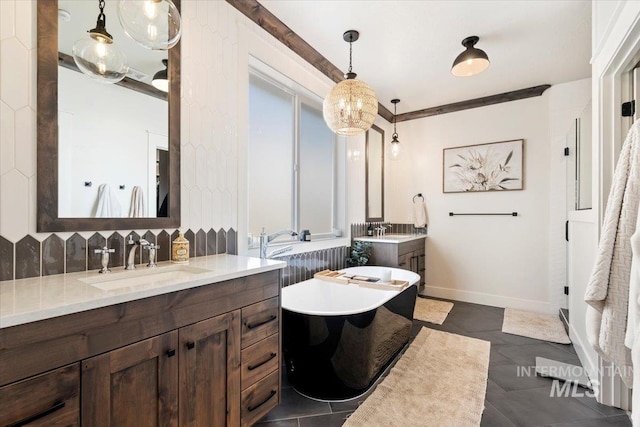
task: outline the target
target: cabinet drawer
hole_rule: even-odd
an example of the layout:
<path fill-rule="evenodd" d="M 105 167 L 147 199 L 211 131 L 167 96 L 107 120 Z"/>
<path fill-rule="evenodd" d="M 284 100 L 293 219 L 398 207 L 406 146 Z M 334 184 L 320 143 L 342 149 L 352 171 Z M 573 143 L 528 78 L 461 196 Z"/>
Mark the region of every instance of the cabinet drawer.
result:
<path fill-rule="evenodd" d="M 260 341 L 243 350 L 241 354 L 241 389 L 243 390 L 265 376 L 278 368 L 279 364 L 279 335 L 275 334 L 270 337 Z"/>
<path fill-rule="evenodd" d="M 424 237 L 419 239 L 413 240 L 407 242 L 399 243 L 398 246 L 398 255 L 400 256 L 415 251 L 424 250 L 425 246 L 425 241 Z"/>
<path fill-rule="evenodd" d="M 242 341 L 241 348 L 245 348 L 279 331 L 279 319 L 280 315 L 279 298 L 275 297 L 246 307 L 242 309 Z"/>
<path fill-rule="evenodd" d="M 399 268 L 407 270 L 411 270 L 412 266 L 412 259 L 413 253 L 408 253 L 398 257 L 397 266 Z"/>
<path fill-rule="evenodd" d="M 241 399 L 241 420 L 242 426 L 251 426 L 265 415 L 279 403 L 279 371 L 275 371 L 242 392 Z"/>
<path fill-rule="evenodd" d="M 10 425 L 47 426 L 79 426 L 79 388 L 80 384 L 79 365 L 78 363 L 21 381 L 0 388 L 0 399 L 2 410 L 0 410 L 0 426 Z"/>

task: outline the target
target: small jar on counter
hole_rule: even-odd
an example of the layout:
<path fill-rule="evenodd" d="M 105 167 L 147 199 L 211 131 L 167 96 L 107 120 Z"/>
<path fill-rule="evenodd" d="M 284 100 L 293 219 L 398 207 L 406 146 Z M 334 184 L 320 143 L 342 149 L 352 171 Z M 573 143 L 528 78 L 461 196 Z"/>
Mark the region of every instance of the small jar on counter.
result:
<path fill-rule="evenodd" d="M 178 236 L 172 243 L 172 254 L 171 258 L 173 263 L 182 264 L 189 264 L 189 240 L 185 238 L 181 231 Z"/>

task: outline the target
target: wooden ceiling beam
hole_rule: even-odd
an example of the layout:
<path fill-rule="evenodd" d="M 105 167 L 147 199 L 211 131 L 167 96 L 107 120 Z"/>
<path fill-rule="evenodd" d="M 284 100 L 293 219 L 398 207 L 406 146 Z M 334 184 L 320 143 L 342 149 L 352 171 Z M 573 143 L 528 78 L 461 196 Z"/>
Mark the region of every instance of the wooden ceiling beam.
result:
<path fill-rule="evenodd" d="M 542 95 L 544 91 L 548 89 L 551 85 L 547 84 L 495 95 L 479 98 L 448 104 L 396 115 L 396 122 L 408 121 L 431 116 L 444 114 L 469 109 L 518 100 Z"/>

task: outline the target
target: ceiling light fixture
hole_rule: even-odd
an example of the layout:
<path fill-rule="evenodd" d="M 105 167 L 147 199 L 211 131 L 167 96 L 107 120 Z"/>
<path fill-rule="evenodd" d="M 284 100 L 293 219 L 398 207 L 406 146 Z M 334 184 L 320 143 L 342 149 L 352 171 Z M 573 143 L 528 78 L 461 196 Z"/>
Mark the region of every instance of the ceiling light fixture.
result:
<path fill-rule="evenodd" d="M 168 73 L 168 60 L 163 58 L 162 62 L 165 68 L 157 72 L 153 77 L 152 81 L 152 85 L 159 90 L 164 92 L 168 92 L 169 88 Z"/>
<path fill-rule="evenodd" d="M 399 158 L 401 149 L 400 146 L 400 142 L 398 138 L 398 134 L 396 130 L 397 106 L 400 101 L 399 99 L 392 99 L 391 101 L 394 105 L 394 118 L 393 116 L 394 131 L 392 135 L 392 139 L 390 143 L 390 147 L 389 156 L 391 160 L 396 160 Z"/>
<path fill-rule="evenodd" d="M 479 41 L 479 37 L 475 36 L 471 36 L 464 39 L 461 44 L 467 49 L 460 54 L 459 54 L 453 63 L 451 71 L 453 75 L 460 77 L 472 76 L 485 70 L 490 64 L 487 54 L 482 50 L 475 48 L 474 45 Z"/>
<path fill-rule="evenodd" d="M 128 70 L 128 66 L 126 62 L 126 57 L 114 43 L 113 38 L 106 30 L 106 17 L 104 13 L 105 1 L 99 0 L 99 14 L 97 20 L 96 27 L 87 31 L 88 35 L 83 37 L 75 43 L 72 49 L 72 54 L 75 62 L 81 71 L 95 80 L 104 83 L 115 83 L 122 80 L 125 76 Z"/>
<path fill-rule="evenodd" d="M 355 30 L 348 30 L 343 35 L 343 39 L 349 43 L 349 67 L 344 80 L 334 86 L 323 102 L 323 112 L 324 120 L 332 131 L 341 135 L 355 135 L 370 129 L 378 113 L 378 101 L 372 88 L 361 80 L 356 79 L 357 74 L 352 72 L 352 43 L 358 40 L 359 32 Z"/>
<path fill-rule="evenodd" d="M 168 50 L 177 44 L 181 36 L 181 18 L 178 9 L 171 0 L 119 0 L 118 7 L 118 16 L 121 24 L 126 34 L 143 47 L 154 50 Z"/>

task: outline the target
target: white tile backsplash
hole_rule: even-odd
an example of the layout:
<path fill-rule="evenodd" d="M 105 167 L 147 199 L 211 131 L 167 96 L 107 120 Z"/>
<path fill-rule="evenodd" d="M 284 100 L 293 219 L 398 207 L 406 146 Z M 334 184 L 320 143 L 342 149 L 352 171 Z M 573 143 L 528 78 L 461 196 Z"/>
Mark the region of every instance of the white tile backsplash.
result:
<path fill-rule="evenodd" d="M 236 96 L 238 83 L 236 63 L 224 65 L 224 61 L 237 61 L 237 13 L 227 2 L 182 0 L 182 14 L 184 26 L 182 42 L 181 145 L 182 228 L 203 229 L 237 228 L 237 208 L 223 205 L 223 193 L 229 194 L 224 200 L 235 200 L 230 194 L 237 194 L 237 176 L 227 177 L 227 164 L 237 163 L 237 150 L 231 148 L 237 144 L 236 99 L 232 103 L 234 110 L 229 109 L 227 96 Z M 36 171 L 36 130 L 35 107 L 36 49 L 36 0 L 0 0 L 0 121 L 1 125 L 0 160 L 0 234 L 14 242 L 29 234 L 35 235 L 36 211 L 35 177 Z M 43 234 L 37 237 L 45 238 L 48 234 Z"/>

